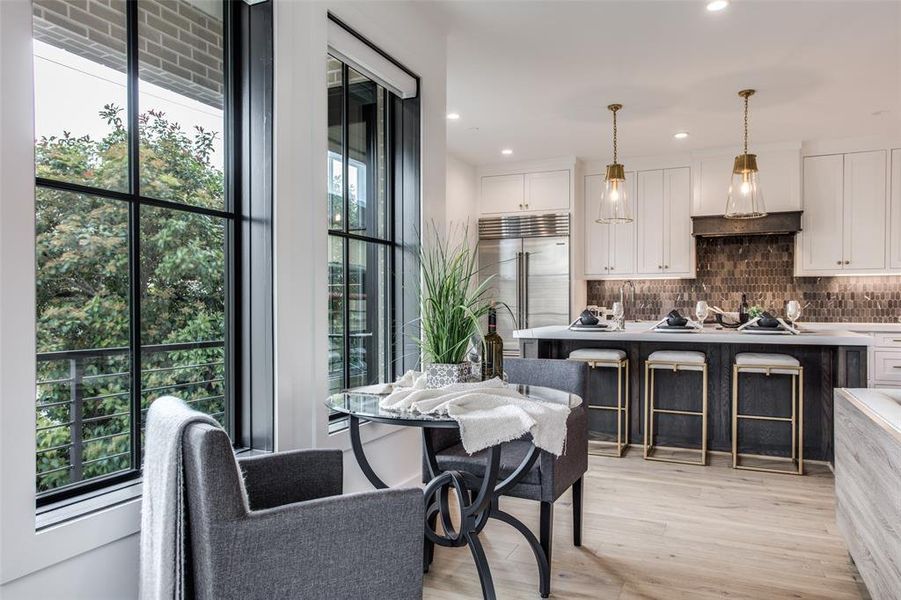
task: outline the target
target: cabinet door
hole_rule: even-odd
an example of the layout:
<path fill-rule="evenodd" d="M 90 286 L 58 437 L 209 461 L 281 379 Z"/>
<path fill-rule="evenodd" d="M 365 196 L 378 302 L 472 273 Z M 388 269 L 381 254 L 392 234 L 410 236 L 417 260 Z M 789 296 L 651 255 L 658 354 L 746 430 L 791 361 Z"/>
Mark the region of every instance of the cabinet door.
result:
<path fill-rule="evenodd" d="M 694 240 L 691 233 L 691 193 L 690 168 L 677 168 L 664 170 L 664 274 L 681 275 L 691 275 L 691 259 Z"/>
<path fill-rule="evenodd" d="M 526 192 L 524 209 L 531 211 L 540 211 L 544 212 L 569 210 L 570 204 L 570 170 L 530 173 L 526 175 Z"/>
<path fill-rule="evenodd" d="M 637 269 L 638 273 L 659 275 L 663 273 L 664 255 L 664 170 L 654 170 L 652 171 L 641 171 L 637 173 L 636 213 L 637 217 L 637 255 L 638 259 Z"/>
<path fill-rule="evenodd" d="M 801 162 L 799 149 L 772 150 L 767 149 L 761 151 L 758 157 L 758 164 L 760 171 L 760 184 L 763 191 L 765 207 L 769 213 L 801 210 L 800 179 Z M 731 174 L 731 165 L 728 173 Z"/>
<path fill-rule="evenodd" d="M 634 219 L 631 223 L 623 224 L 608 225 L 610 232 L 610 250 L 609 273 L 616 277 L 622 277 L 634 273 L 636 260 L 635 235 L 636 226 Z M 626 172 L 627 195 L 634 209 L 636 200 L 636 177 L 634 172 Z M 637 215 L 633 212 L 633 218 Z"/>
<path fill-rule="evenodd" d="M 890 216 L 891 227 L 890 236 L 890 263 L 889 267 L 893 269 L 901 269 L 901 149 L 896 149 L 892 151 L 891 160 L 891 193 Z"/>
<path fill-rule="evenodd" d="M 516 175 L 484 176 L 481 180 L 481 196 L 480 213 L 485 214 L 510 213 L 521 211 L 524 207 L 525 199 L 525 191 L 524 177 L 521 173 Z"/>
<path fill-rule="evenodd" d="M 803 169 L 803 195 L 804 201 L 802 221 L 801 271 L 817 271 L 832 272 L 841 270 L 843 263 L 843 250 L 842 246 L 843 234 L 843 155 L 805 157 Z"/>
<path fill-rule="evenodd" d="M 691 164 L 697 169 L 697 186 L 695 204 L 692 214 L 696 216 L 707 215 L 724 215 L 734 162 L 734 156 L 725 154 L 721 156 L 702 157 Z"/>
<path fill-rule="evenodd" d="M 585 177 L 585 208 L 584 221 L 585 225 L 584 262 L 585 276 L 605 276 L 609 274 L 610 256 L 610 240 L 611 226 L 596 222 L 603 192 L 604 182 L 602 175 L 591 175 Z"/>
<path fill-rule="evenodd" d="M 850 271 L 881 270 L 885 268 L 886 241 L 885 231 L 886 227 L 886 151 L 881 151 L 846 154 L 844 158 L 844 269 Z"/>

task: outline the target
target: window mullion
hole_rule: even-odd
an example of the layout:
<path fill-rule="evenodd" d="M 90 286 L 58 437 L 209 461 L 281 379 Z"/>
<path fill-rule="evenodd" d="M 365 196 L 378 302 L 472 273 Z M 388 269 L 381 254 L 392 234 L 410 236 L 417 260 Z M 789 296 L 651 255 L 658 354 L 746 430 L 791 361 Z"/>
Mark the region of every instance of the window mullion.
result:
<path fill-rule="evenodd" d="M 140 142 L 139 119 L 139 51 L 138 10 L 137 0 L 128 0 L 126 7 L 127 102 L 129 187 L 132 197 L 129 214 L 130 312 L 131 382 L 131 437 L 132 469 L 139 470 L 141 463 L 141 401 L 142 393 L 141 318 L 140 201 Z"/>
<path fill-rule="evenodd" d="M 349 70 L 347 64 L 342 64 L 342 195 L 343 227 L 344 233 L 349 233 L 349 157 Z M 351 369 L 350 360 L 351 355 L 350 342 L 350 285 L 351 279 L 349 253 L 349 240 L 346 236 L 342 243 L 342 252 L 344 279 L 343 294 L 343 354 L 343 389 L 350 388 L 350 373 Z"/>

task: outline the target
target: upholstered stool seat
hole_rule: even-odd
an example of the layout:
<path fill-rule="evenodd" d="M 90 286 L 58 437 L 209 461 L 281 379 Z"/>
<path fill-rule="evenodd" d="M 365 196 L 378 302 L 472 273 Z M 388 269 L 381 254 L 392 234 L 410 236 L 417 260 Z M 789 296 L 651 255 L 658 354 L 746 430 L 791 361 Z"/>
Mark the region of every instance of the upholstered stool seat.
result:
<path fill-rule="evenodd" d="M 652 369 L 672 369 L 673 365 L 677 365 L 677 370 L 702 370 L 706 363 L 706 357 L 704 353 L 696 351 L 656 351 L 650 354 L 647 361 Z"/>
<path fill-rule="evenodd" d="M 617 362 L 625 359 L 627 355 L 625 351 L 613 349 L 592 349 L 581 349 L 572 351 L 569 355 L 569 360 L 582 360 L 588 362 L 594 361 L 609 362 Z"/>
<path fill-rule="evenodd" d="M 645 401 L 644 424 L 644 456 L 645 460 L 707 465 L 707 426 L 708 404 L 707 398 L 708 380 L 706 356 L 703 352 L 690 351 L 662 350 L 652 352 L 645 363 Z M 698 450 L 701 457 L 696 461 L 657 456 L 654 438 L 655 418 L 661 415 L 676 415 L 700 418 L 701 438 Z M 700 407 L 699 411 L 656 408 L 655 403 L 655 370 L 670 370 L 676 373 L 680 371 L 694 371 L 702 373 Z"/>
<path fill-rule="evenodd" d="M 797 368 L 801 366 L 799 360 L 789 355 L 769 353 L 738 353 L 735 358 L 735 364 L 741 366 L 743 372 L 786 374 L 797 374 Z"/>
<path fill-rule="evenodd" d="M 773 353 L 738 353 L 733 368 L 732 397 L 732 468 L 769 472 L 786 473 L 803 475 L 803 369 L 799 360 L 789 355 Z M 791 426 L 791 453 L 792 469 L 766 467 L 762 466 L 747 466 L 742 464 L 741 457 L 750 455 L 740 452 L 739 423 L 746 419 L 757 421 L 789 422 Z M 787 375 L 791 377 L 791 387 L 790 402 L 791 417 L 785 417 L 742 413 L 740 409 L 739 396 L 739 376 L 744 373 L 762 374 L 766 376 L 775 375 Z M 784 401 L 777 395 L 767 399 L 772 403 Z M 763 457 L 757 456 L 771 461 L 775 457 Z"/>
<path fill-rule="evenodd" d="M 617 433 L 616 444 L 612 452 L 604 452 L 596 449 L 592 446 L 611 442 L 592 440 L 589 446 L 589 453 L 593 454 L 620 457 L 629 443 L 629 362 L 626 351 L 615 349 L 591 348 L 573 350 L 569 355 L 569 360 L 586 362 L 592 369 L 599 368 L 609 368 L 617 370 L 617 402 L 615 406 L 600 404 L 597 398 L 592 398 L 591 388 L 589 385 L 588 409 L 596 411 L 616 411 L 617 423 Z"/>

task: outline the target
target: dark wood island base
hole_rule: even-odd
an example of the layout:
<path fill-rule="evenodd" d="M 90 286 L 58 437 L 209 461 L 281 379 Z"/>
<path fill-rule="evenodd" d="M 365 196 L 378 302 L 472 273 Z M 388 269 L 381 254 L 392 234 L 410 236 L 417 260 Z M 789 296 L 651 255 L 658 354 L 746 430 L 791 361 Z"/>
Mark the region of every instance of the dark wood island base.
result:
<path fill-rule="evenodd" d="M 793 345 L 782 340 L 775 344 L 717 342 L 713 343 L 695 343 L 688 341 L 629 341 L 612 339 L 606 334 L 598 334 L 596 339 L 565 339 L 519 338 L 521 355 L 526 358 L 566 359 L 572 351 L 585 348 L 619 349 L 626 352 L 630 361 L 629 436 L 634 447 L 640 445 L 643 438 L 644 362 L 652 352 L 660 350 L 687 350 L 703 352 L 707 358 L 709 376 L 708 387 L 708 444 L 710 450 L 731 452 L 732 370 L 736 354 L 746 352 L 789 354 L 798 359 L 804 369 L 804 458 L 834 462 L 834 428 L 833 389 L 838 388 L 863 388 L 867 386 L 867 346 Z M 785 399 L 790 392 L 790 378 L 776 375 L 742 374 L 739 400 L 742 413 L 788 416 L 791 404 Z M 768 421 L 742 422 L 740 452 L 770 456 L 783 456 L 789 446 L 791 433 L 788 424 Z M 657 404 L 679 410 L 690 410 L 699 392 L 698 378 L 689 372 L 658 371 L 656 384 Z M 675 416 L 654 427 L 659 446 L 696 447 L 700 434 L 700 425 L 697 418 Z M 616 378 L 603 369 L 592 372 L 588 404 L 616 404 Z M 593 411 L 592 431 L 615 433 L 615 422 L 608 411 Z"/>

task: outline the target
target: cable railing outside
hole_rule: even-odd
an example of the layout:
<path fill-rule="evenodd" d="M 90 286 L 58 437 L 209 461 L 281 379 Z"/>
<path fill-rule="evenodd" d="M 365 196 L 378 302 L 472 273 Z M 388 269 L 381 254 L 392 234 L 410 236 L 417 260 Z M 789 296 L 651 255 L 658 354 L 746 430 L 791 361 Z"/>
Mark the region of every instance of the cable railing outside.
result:
<path fill-rule="evenodd" d="M 134 434 L 132 384 L 130 370 L 130 347 L 116 347 L 48 352 L 37 354 L 36 435 L 37 490 L 39 498 L 62 489 L 77 486 L 87 481 L 136 469 L 132 438 Z M 224 423 L 226 415 L 225 343 L 221 340 L 150 345 L 141 348 L 141 431 L 149 404 L 161 395 L 173 395 Z"/>

